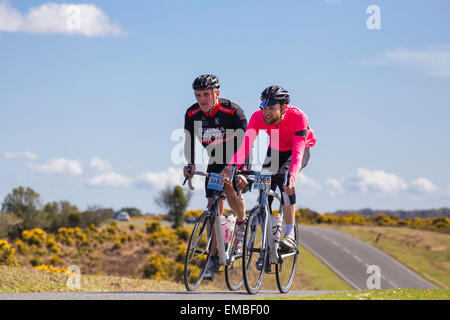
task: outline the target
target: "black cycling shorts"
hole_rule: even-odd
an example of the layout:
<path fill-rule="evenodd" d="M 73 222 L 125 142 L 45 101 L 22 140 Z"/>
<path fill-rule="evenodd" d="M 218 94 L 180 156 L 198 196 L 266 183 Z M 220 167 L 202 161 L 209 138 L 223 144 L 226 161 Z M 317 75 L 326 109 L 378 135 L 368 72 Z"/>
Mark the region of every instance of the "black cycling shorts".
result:
<path fill-rule="evenodd" d="M 290 177 L 290 173 L 289 171 L 292 160 L 292 151 L 279 151 L 275 149 L 268 148 L 267 154 L 264 163 L 262 167 L 264 169 L 269 169 L 271 172 L 284 174 L 288 170 L 288 182 Z M 291 196 L 287 196 L 284 191 L 283 184 L 283 175 L 275 177 L 272 181 L 271 186 L 271 190 L 275 191 L 278 186 L 281 193 L 281 205 L 291 205 L 296 203 L 296 198 L 295 194 Z M 302 161 L 302 166 L 300 170 L 304 168 L 309 161 L 310 156 L 310 152 L 309 148 L 305 148 L 305 149 Z M 270 209 L 273 201 L 273 197 L 269 196 L 268 198 Z"/>

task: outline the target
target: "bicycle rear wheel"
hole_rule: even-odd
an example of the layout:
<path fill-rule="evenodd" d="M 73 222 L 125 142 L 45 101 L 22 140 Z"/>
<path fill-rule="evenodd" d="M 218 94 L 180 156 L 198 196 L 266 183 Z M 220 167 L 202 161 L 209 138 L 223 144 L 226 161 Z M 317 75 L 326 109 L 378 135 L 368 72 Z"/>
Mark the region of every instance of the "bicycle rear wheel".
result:
<path fill-rule="evenodd" d="M 243 262 L 242 255 L 242 248 L 236 248 L 236 227 L 235 227 L 232 238 L 229 244 L 233 248 L 230 248 L 230 263 L 225 266 L 225 277 L 227 286 L 231 291 L 235 291 L 239 289 L 243 284 L 242 263 Z"/>
<path fill-rule="evenodd" d="M 205 211 L 198 219 L 193 229 L 189 242 L 185 258 L 184 277 L 184 283 L 187 290 L 192 291 L 198 287 L 202 280 L 205 269 L 210 257 L 212 234 L 212 221 L 210 212 Z"/>
<path fill-rule="evenodd" d="M 267 262 L 267 250 L 263 249 L 263 227 L 264 223 L 263 216 L 255 209 L 250 214 L 248 219 L 244 238 L 243 253 L 243 276 L 246 289 L 249 294 L 256 294 L 260 288 L 263 280 L 265 267 Z M 262 262 L 257 268 L 257 261 Z"/>
<path fill-rule="evenodd" d="M 287 293 L 290 289 L 294 281 L 297 262 L 298 256 L 298 227 L 295 223 L 295 238 L 297 245 L 296 251 L 292 253 L 284 253 L 279 249 L 278 253 L 280 257 L 279 261 L 276 265 L 276 280 L 278 288 L 281 293 Z"/>

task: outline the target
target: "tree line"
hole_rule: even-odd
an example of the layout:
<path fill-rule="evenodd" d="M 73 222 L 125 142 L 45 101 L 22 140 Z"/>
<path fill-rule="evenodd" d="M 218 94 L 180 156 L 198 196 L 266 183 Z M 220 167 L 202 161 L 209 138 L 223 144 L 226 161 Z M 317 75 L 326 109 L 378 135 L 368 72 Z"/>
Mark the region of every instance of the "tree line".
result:
<path fill-rule="evenodd" d="M 103 208 L 99 206 L 90 206 L 84 211 L 80 211 L 76 206 L 65 200 L 49 202 L 44 204 L 41 199 L 40 194 L 31 188 L 25 188 L 21 186 L 14 189 L 6 196 L 1 204 L 0 219 L 0 239 L 8 237 L 14 239 L 20 236 L 22 231 L 38 228 L 50 233 L 55 233 L 60 227 L 73 228 L 86 228 L 92 225 L 97 226 L 106 221 L 115 218 L 115 211 L 111 208 Z M 177 228 L 183 225 L 184 219 L 184 213 L 192 195 L 189 191 L 186 195 L 180 186 L 173 187 L 168 187 L 160 192 L 154 200 L 161 207 L 167 210 L 168 217 L 173 223 L 173 227 Z M 139 209 L 132 207 L 126 207 L 119 210 L 127 212 L 131 217 L 139 217 L 143 215 Z"/>
<path fill-rule="evenodd" d="M 109 219 L 113 218 L 114 211 L 111 209 L 102 208 L 98 206 L 90 206 L 86 211 L 81 211 L 74 205 L 67 201 L 55 201 L 43 204 L 39 194 L 31 188 L 18 187 L 12 190 L 4 199 L 1 205 L 0 220 L 0 238 L 8 237 L 13 239 L 19 237 L 24 230 L 30 230 L 35 228 L 39 228 L 49 232 L 55 233 L 60 227 L 76 227 L 85 228 L 91 225 L 99 226 L 103 222 Z"/>

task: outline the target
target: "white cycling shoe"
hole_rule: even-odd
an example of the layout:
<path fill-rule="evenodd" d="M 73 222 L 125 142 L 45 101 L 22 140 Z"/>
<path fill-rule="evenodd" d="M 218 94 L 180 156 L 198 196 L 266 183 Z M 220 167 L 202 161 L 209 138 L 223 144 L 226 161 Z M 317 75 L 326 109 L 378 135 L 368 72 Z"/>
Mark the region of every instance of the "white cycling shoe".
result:
<path fill-rule="evenodd" d="M 297 243 L 293 235 L 287 235 L 280 243 L 280 248 L 282 251 L 289 252 L 295 252 L 297 249 Z"/>

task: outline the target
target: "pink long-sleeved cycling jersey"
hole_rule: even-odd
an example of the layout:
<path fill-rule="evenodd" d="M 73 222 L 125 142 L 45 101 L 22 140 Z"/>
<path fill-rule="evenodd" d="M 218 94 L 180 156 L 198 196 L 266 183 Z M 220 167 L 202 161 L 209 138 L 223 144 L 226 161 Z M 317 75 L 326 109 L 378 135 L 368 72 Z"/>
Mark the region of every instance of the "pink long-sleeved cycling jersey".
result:
<path fill-rule="evenodd" d="M 316 139 L 313 130 L 309 128 L 306 114 L 296 107 L 290 106 L 286 106 L 284 115 L 282 121 L 278 124 L 268 125 L 264 122 L 263 111 L 261 110 L 256 111 L 251 117 L 244 137 L 244 141 L 229 163 L 230 166 L 234 163 L 241 165 L 247 157 L 260 130 L 266 131 L 270 138 L 269 147 L 280 151 L 292 151 L 292 160 L 290 168 L 291 177 L 295 180 L 301 168 L 302 160 L 305 148 L 314 146 Z"/>

